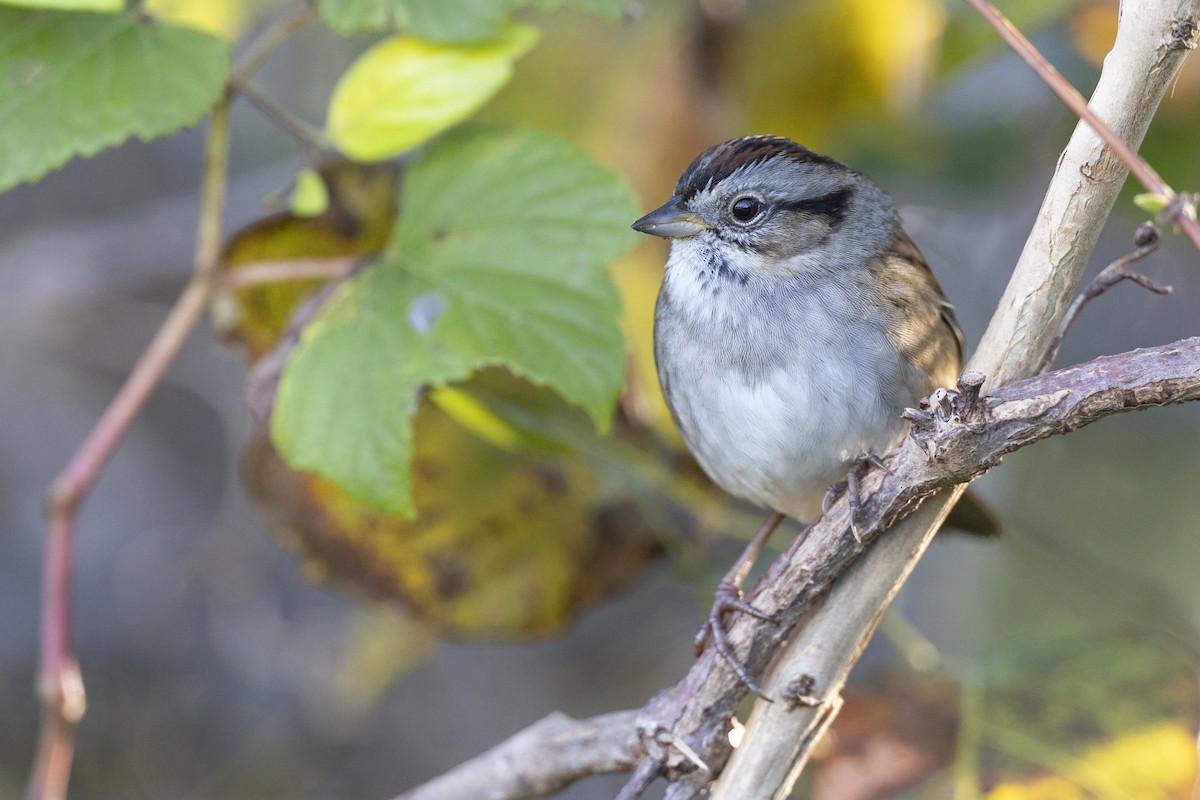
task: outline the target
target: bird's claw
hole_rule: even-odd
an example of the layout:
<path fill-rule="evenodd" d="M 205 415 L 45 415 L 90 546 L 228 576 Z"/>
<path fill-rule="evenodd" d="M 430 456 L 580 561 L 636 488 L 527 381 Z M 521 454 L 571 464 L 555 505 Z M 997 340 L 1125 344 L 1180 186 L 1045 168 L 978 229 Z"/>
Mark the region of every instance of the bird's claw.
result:
<path fill-rule="evenodd" d="M 847 495 L 849 518 L 849 529 L 859 547 L 863 545 L 857 522 L 861 507 L 859 485 L 868 465 L 877 467 L 890 475 L 891 471 L 880 457 L 873 453 L 867 453 L 853 463 L 847 473 L 846 479 L 831 485 L 823 496 L 821 506 L 823 515 L 827 514 L 830 504 L 844 491 Z"/>
<path fill-rule="evenodd" d="M 744 599 L 740 590 L 731 582 L 723 580 L 718 585 L 714 595 L 714 601 L 708 616 L 695 638 L 696 652 L 699 656 L 710 637 L 718 654 L 727 662 L 738 678 L 751 692 L 769 702 L 771 698 L 766 695 L 749 674 L 732 650 L 724 629 L 724 616 L 730 612 L 741 612 L 767 622 L 774 622 L 772 616 L 755 607 Z"/>

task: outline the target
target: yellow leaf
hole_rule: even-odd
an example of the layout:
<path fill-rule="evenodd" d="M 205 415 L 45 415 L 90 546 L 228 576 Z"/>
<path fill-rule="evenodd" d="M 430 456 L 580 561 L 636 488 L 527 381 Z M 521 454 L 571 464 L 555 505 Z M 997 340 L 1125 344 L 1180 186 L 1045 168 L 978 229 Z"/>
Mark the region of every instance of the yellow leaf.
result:
<path fill-rule="evenodd" d="M 146 12 L 156 18 L 195 28 L 233 41 L 243 34 L 257 16 L 270 8 L 281 4 L 281 0 L 147 0 L 143 5 Z"/>
<path fill-rule="evenodd" d="M 386 159 L 418 145 L 471 115 L 507 83 L 513 72 L 513 62 L 535 45 L 539 34 L 534 27 L 512 24 L 492 40 L 461 46 L 428 42 L 407 35 L 384 40 L 363 54 L 341 78 L 330 102 L 327 129 L 329 140 L 349 157 L 365 162 Z"/>

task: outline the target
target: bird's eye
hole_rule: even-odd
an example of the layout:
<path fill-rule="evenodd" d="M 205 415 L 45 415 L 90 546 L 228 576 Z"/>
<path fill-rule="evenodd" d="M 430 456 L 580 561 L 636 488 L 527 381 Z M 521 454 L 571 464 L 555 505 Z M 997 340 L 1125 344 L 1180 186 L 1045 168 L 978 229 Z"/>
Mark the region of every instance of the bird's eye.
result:
<path fill-rule="evenodd" d="M 730 213 L 735 221 L 743 223 L 748 223 L 759 215 L 762 209 L 762 204 L 757 198 L 749 196 L 743 196 L 735 200 L 730 207 Z"/>

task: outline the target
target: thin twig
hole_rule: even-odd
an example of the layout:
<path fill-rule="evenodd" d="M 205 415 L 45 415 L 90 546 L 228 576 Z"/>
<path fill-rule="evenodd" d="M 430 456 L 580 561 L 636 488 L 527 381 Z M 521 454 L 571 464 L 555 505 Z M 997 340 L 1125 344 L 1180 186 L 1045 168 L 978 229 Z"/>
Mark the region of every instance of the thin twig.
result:
<path fill-rule="evenodd" d="M 1157 230 L 1152 223 L 1144 223 L 1135 234 L 1136 250 L 1115 260 L 1106 267 L 1076 296 L 1063 317 L 1047 351 L 1036 371 L 1040 373 L 1048 369 L 1056 358 L 1067 333 L 1078 315 L 1089 302 L 1123 280 L 1130 280 L 1148 290 L 1161 295 L 1169 295 L 1173 287 L 1159 284 L 1144 274 L 1126 269 L 1131 265 L 1157 251 L 1161 241 Z"/>
<path fill-rule="evenodd" d="M 1200 250 L 1200 226 L 1197 222 L 1194 198 L 1188 203 L 1188 195 L 1177 195 L 1174 191 L 1145 160 L 1093 112 L 1084 98 L 1001 12 L 985 0 L 964 0 L 985 19 L 1042 80 L 1076 115 L 1087 123 L 1149 192 L 1164 196 L 1168 201 L 1163 217 L 1179 227 L 1197 250 Z M 1197 30 L 1195 26 L 1176 25 L 1172 27 L 1169 48 L 1191 49 L 1195 47 Z"/>
<path fill-rule="evenodd" d="M 231 89 L 243 95 L 268 118 L 300 143 L 311 158 L 324 147 L 324 141 L 320 131 L 294 115 L 277 102 L 258 86 L 246 78 L 233 73 L 229 79 L 229 85 Z"/>
<path fill-rule="evenodd" d="M 308 0 L 288 13 L 276 18 L 261 34 L 248 44 L 233 65 L 232 74 L 242 78 L 248 78 L 257 71 L 275 49 L 294 34 L 312 23 L 317 17 L 317 10 L 312 0 Z"/>
<path fill-rule="evenodd" d="M 223 274 L 221 281 L 223 287 L 236 290 L 258 285 L 292 281 L 319 279 L 332 280 L 344 277 L 352 270 L 357 258 L 339 258 L 303 258 L 274 261 L 263 261 L 230 269 Z"/>
<path fill-rule="evenodd" d="M 48 540 L 44 564 L 42 624 L 37 688 L 43 707 L 41 736 L 27 794 L 28 800 L 58 800 L 65 797 L 72 759 L 75 728 L 86 708 L 85 694 L 70 639 L 70 600 L 75 528 L 78 509 L 111 455 L 201 317 L 211 295 L 221 244 L 221 218 L 224 206 L 228 156 L 228 97 L 220 99 L 213 108 L 207 141 L 201 207 L 192 277 L 150 344 L 94 428 L 53 483 L 48 506 Z"/>
<path fill-rule="evenodd" d="M 319 130 L 296 117 L 276 102 L 250 79 L 274 50 L 295 33 L 311 24 L 317 17 L 317 9 L 313 2 L 308 0 L 288 13 L 275 19 L 261 34 L 248 44 L 233 66 L 228 82 L 229 90 L 246 96 L 248 100 L 281 128 L 298 140 L 310 156 L 319 151 L 324 144 Z"/>

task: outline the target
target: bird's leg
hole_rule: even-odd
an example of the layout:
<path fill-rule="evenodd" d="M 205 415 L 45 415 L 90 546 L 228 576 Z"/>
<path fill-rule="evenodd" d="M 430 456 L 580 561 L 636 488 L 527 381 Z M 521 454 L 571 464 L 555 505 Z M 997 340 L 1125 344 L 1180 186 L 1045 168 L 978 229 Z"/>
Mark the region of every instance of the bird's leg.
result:
<path fill-rule="evenodd" d="M 766 621 L 771 621 L 771 617 L 744 600 L 741 586 L 771 535 L 785 518 L 780 512 L 772 512 L 746 547 L 733 566 L 720 581 L 714 595 L 714 601 L 707 619 L 696 636 L 695 643 L 697 655 L 701 652 L 710 634 L 715 648 L 735 672 L 740 680 L 755 694 L 769 700 L 734 654 L 725 634 L 723 620 L 726 612 L 739 611 Z"/>
<path fill-rule="evenodd" d="M 848 471 L 846 479 L 830 486 L 823 497 L 822 502 L 822 515 L 826 514 L 830 503 L 844 490 L 847 494 L 849 509 L 849 523 L 851 532 L 857 544 L 861 547 L 863 543 L 857 527 L 857 518 L 861 509 L 859 487 L 859 483 L 869 464 L 889 473 L 890 471 L 879 456 L 873 453 L 868 453 L 855 460 Z"/>

